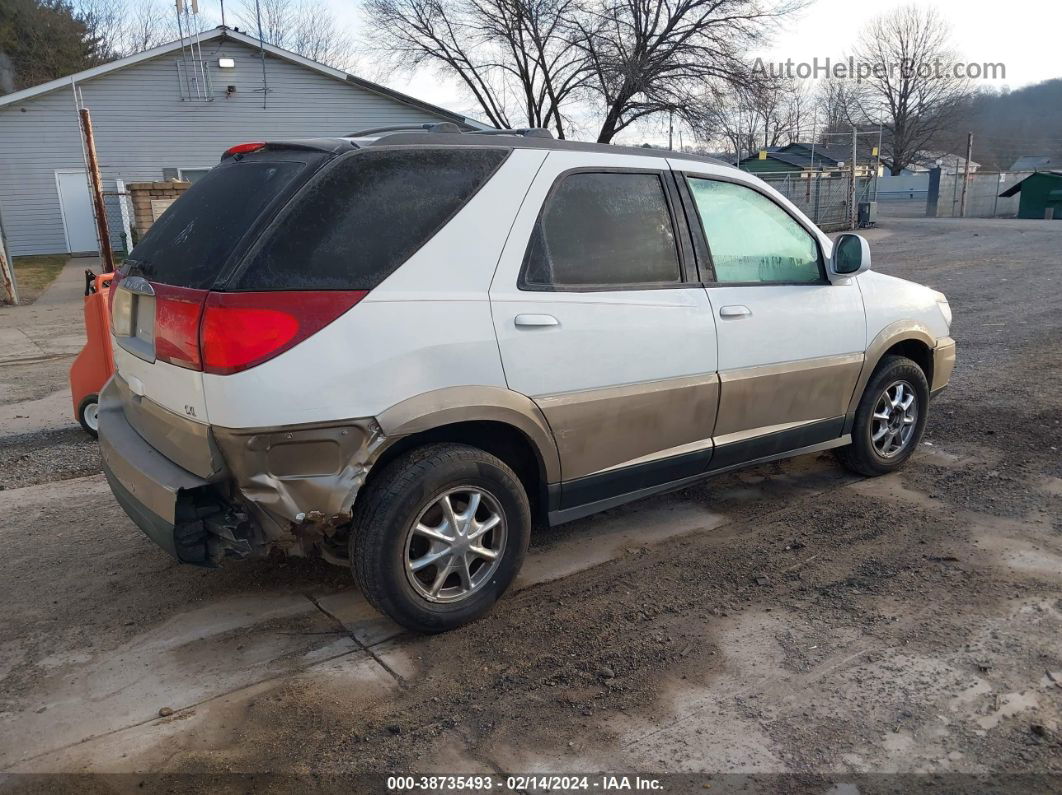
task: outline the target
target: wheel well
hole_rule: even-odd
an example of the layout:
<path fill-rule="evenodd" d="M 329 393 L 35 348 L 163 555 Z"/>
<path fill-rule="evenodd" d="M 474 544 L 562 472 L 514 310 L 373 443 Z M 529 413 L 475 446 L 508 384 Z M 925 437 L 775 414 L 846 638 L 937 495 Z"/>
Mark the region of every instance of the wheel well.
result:
<path fill-rule="evenodd" d="M 484 450 L 500 459 L 513 469 L 523 485 L 529 499 L 534 523 L 544 521 L 548 510 L 547 478 L 544 465 L 533 443 L 522 431 L 503 422 L 493 421 L 469 421 L 445 425 L 402 437 L 387 448 L 373 466 L 367 477 L 367 483 L 391 461 L 406 452 L 429 443 L 446 442 L 464 444 Z"/>
<path fill-rule="evenodd" d="M 928 383 L 932 386 L 933 380 L 933 356 L 932 351 L 925 343 L 915 339 L 908 339 L 895 344 L 885 351 L 881 359 L 889 355 L 900 355 L 912 360 L 922 369 Z"/>

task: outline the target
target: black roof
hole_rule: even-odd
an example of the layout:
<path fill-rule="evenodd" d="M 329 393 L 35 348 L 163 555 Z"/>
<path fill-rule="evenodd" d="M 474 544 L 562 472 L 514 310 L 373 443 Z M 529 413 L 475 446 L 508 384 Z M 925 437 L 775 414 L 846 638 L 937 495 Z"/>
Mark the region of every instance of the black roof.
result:
<path fill-rule="evenodd" d="M 556 139 L 545 130 L 495 130 L 460 132 L 451 132 L 446 129 L 455 129 L 453 124 L 427 125 L 428 129 L 415 128 L 382 133 L 378 130 L 369 130 L 339 138 L 317 138 L 269 142 L 271 148 L 293 147 L 317 149 L 337 153 L 354 148 L 381 146 L 497 146 L 516 149 L 540 149 L 634 155 L 646 157 L 677 158 L 702 162 L 734 169 L 733 165 L 717 158 L 659 148 L 623 146 L 618 145 Z M 351 139 L 365 136 L 376 136 L 369 142 L 363 144 Z M 431 127 L 443 127 L 439 131 Z"/>
<path fill-rule="evenodd" d="M 511 134 L 488 131 L 481 133 L 474 132 L 454 133 L 423 131 L 406 131 L 384 135 L 374 140 L 370 146 L 419 146 L 430 145 L 459 146 L 481 146 L 498 145 L 513 148 L 607 153 L 666 158 L 680 158 L 734 168 L 734 166 L 716 158 L 660 148 L 638 147 L 557 139 L 552 137 L 523 135 L 518 131 Z"/>

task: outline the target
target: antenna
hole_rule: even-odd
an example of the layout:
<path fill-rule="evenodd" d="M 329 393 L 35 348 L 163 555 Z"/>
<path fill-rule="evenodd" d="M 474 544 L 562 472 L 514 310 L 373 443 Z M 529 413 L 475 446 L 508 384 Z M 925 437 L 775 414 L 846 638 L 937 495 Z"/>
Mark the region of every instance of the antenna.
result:
<path fill-rule="evenodd" d="M 261 20 L 261 15 L 260 0 L 255 0 L 256 19 L 259 36 L 263 86 L 262 90 L 263 96 L 263 110 L 267 107 L 268 84 L 267 81 L 263 31 Z"/>

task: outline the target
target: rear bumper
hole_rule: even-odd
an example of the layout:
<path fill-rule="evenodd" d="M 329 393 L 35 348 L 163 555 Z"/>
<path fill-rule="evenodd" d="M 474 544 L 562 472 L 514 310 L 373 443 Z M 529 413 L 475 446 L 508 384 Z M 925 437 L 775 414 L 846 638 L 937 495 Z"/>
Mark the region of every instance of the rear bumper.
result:
<path fill-rule="evenodd" d="M 210 566 L 207 544 L 207 532 L 202 519 L 204 499 L 210 491 L 210 483 L 178 466 L 151 447 L 127 421 L 118 391 L 112 378 L 101 393 L 99 412 L 99 443 L 104 472 L 118 502 L 135 524 L 153 541 L 181 562 Z"/>

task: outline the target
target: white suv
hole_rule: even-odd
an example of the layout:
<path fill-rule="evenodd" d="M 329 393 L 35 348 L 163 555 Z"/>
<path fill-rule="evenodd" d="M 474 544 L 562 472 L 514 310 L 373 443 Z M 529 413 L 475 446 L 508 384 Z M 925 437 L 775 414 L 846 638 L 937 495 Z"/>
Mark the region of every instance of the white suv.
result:
<path fill-rule="evenodd" d="M 405 626 L 426 632 L 449 629 L 484 614 L 515 579 L 534 523 L 561 523 L 751 463 L 835 447 L 843 464 L 867 476 L 892 471 L 912 454 L 925 427 L 930 397 L 947 385 L 954 363 L 950 308 L 940 292 L 870 271 L 867 242 L 852 234 L 832 242 L 780 194 L 754 177 L 718 161 L 675 152 L 556 141 L 540 130 L 474 135 L 446 125 L 412 131 L 236 146 L 161 217 L 127 259 L 112 296 L 116 373 L 101 396 L 99 436 L 106 474 L 118 501 L 144 532 L 181 561 L 202 565 L 279 550 L 349 566 L 370 602 Z"/>

